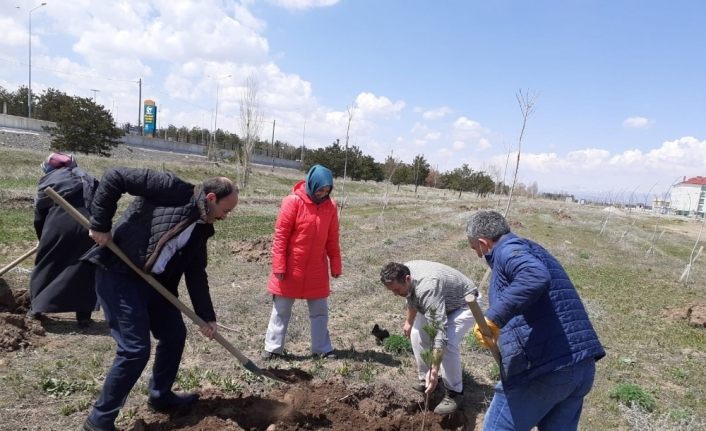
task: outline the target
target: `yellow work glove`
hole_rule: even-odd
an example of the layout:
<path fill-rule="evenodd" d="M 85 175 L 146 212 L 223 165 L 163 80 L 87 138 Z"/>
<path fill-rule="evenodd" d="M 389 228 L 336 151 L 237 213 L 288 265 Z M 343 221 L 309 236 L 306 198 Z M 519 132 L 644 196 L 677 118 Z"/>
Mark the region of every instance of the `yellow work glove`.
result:
<path fill-rule="evenodd" d="M 478 322 L 474 326 L 473 332 L 476 339 L 481 345 L 489 349 L 490 349 L 491 345 L 497 344 L 498 336 L 499 338 L 500 329 L 491 319 L 485 318 L 487 325 L 490 330 L 492 335 L 492 339 L 486 337 L 482 334 Z"/>

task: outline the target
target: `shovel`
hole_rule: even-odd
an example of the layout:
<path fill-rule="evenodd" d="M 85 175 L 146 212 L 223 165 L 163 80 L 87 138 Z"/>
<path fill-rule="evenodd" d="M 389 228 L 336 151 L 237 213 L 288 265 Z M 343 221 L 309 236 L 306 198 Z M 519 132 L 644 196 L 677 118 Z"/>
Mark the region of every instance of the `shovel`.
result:
<path fill-rule="evenodd" d="M 477 301 L 477 297 L 473 294 L 465 296 L 465 301 L 469 307 L 476 322 L 479 325 L 480 331 L 485 337 L 492 340 L 493 338 L 492 333 L 486 322 L 485 317 Z M 504 380 L 502 362 L 500 352 L 495 342 L 491 342 L 489 349 L 499 368 L 501 380 Z"/>
<path fill-rule="evenodd" d="M 105 245 L 115 254 L 128 266 L 139 275 L 173 305 L 194 322 L 198 326 L 205 326 L 206 322 L 171 293 L 158 281 L 152 276 L 146 273 L 136 266 L 112 240 Z M 261 369 L 244 355 L 218 332 L 215 332 L 214 339 L 236 358 L 244 368 L 259 376 L 263 376 L 284 383 L 288 383 L 266 370 Z M 90 227 L 90 223 L 84 216 L 66 201 L 49 186 L 43 191 L 59 205 L 80 224 L 88 230 Z"/>
<path fill-rule="evenodd" d="M 21 262 L 36 252 L 38 248 L 38 244 L 30 250 L 25 253 L 0 270 L 0 276 L 4 275 L 7 272 L 13 268 Z"/>

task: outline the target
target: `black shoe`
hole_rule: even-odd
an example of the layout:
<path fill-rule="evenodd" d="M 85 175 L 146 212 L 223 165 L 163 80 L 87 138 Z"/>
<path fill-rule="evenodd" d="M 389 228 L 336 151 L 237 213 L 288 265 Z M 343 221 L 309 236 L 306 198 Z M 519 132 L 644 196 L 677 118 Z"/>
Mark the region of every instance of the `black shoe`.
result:
<path fill-rule="evenodd" d="M 162 412 L 185 407 L 193 405 L 199 398 L 199 394 L 195 393 L 188 393 L 178 394 L 171 391 L 169 394 L 164 396 L 159 399 L 148 399 L 148 407 L 155 411 Z"/>
<path fill-rule="evenodd" d="M 31 310 L 27 312 L 26 317 L 29 319 L 40 321 L 44 321 L 46 318 L 43 314 L 39 312 L 35 312 Z"/>
<path fill-rule="evenodd" d="M 94 424 L 88 419 L 87 418 L 83 425 L 82 430 L 83 431 L 114 431 L 117 429 L 113 426 L 108 427 L 110 428 L 103 428 L 98 426 Z"/>
<path fill-rule="evenodd" d="M 337 357 L 333 349 L 330 351 L 324 354 L 313 354 L 313 358 L 316 359 L 328 359 L 333 360 L 337 359 Z"/>
<path fill-rule="evenodd" d="M 77 320 L 77 326 L 80 328 L 84 329 L 89 327 L 94 322 L 92 319 L 88 318 L 89 319 L 81 319 Z"/>
<path fill-rule="evenodd" d="M 283 354 L 272 352 L 270 352 L 266 350 L 263 350 L 261 354 L 261 359 L 265 361 L 281 358 L 285 355 Z"/>

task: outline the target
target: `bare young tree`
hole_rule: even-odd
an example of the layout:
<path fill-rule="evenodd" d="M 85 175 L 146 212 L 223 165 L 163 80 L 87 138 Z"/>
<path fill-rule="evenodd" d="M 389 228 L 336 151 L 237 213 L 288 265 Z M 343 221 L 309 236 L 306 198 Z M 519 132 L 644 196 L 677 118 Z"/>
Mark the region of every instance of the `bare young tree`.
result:
<path fill-rule="evenodd" d="M 519 168 L 522 141 L 529 116 L 533 113 L 537 95 L 533 93 L 531 94 L 527 91 L 523 92 L 521 88 L 516 95 L 517 100 L 522 114 L 522 125 L 518 141 L 517 153 L 515 169 L 512 184 L 509 193 L 508 202 L 504 214 L 505 218 L 508 218 L 509 211 L 511 206 L 513 194 L 516 185 Z M 489 267 L 485 272 L 483 278 L 479 284 L 480 288 L 484 288 L 492 271 Z M 508 148 L 508 162 L 510 155 L 510 145 Z M 506 162 L 506 171 L 507 169 L 507 160 Z"/>
<path fill-rule="evenodd" d="M 523 92 L 521 88 L 516 95 L 517 100 L 521 111 L 523 120 L 518 142 L 516 163 L 513 177 L 513 181 L 510 190 L 507 206 L 505 212 L 505 216 L 507 217 L 511 205 L 513 194 L 517 180 L 517 175 L 518 175 L 521 151 L 521 145 L 527 123 L 528 117 L 533 113 L 536 99 L 536 94 L 531 94 L 527 91 Z"/>
<path fill-rule="evenodd" d="M 239 165 L 242 171 L 240 177 L 241 181 L 241 185 L 244 189 L 248 183 L 253 152 L 262 127 L 263 117 L 260 109 L 258 95 L 259 86 L 255 76 L 251 73 L 246 80 L 245 85 L 240 98 L 240 124 L 241 138 L 243 142 L 243 149 L 241 157 L 239 159 Z"/>
<path fill-rule="evenodd" d="M 347 173 L 348 148 L 350 132 L 350 128 L 354 113 L 355 109 L 355 106 L 347 106 L 346 111 L 347 109 L 348 121 L 346 135 L 345 146 L 344 169 L 343 175 L 343 179 L 340 193 L 342 197 L 342 201 L 339 208 L 339 219 L 341 218 L 341 214 L 344 206 L 346 202 L 346 198 L 344 194 L 345 190 L 345 185 Z"/>

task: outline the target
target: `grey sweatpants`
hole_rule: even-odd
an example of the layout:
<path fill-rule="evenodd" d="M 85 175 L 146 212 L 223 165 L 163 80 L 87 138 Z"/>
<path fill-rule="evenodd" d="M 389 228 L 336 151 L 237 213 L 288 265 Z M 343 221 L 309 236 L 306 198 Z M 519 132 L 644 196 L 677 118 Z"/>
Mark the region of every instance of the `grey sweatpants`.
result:
<path fill-rule="evenodd" d="M 273 295 L 273 305 L 271 314 L 265 339 L 265 351 L 276 353 L 282 354 L 284 346 L 286 333 L 291 316 L 292 309 L 295 299 Z M 314 354 L 326 354 L 333 350 L 328 329 L 328 307 L 327 298 L 307 300 L 311 329 L 311 352 Z"/>

